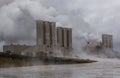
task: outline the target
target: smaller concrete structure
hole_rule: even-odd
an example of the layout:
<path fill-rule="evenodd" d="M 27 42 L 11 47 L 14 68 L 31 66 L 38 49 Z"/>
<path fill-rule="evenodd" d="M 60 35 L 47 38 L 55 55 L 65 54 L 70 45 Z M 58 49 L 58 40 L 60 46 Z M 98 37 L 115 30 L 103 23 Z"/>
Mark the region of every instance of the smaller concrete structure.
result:
<path fill-rule="evenodd" d="M 12 52 L 12 53 L 21 55 L 21 52 L 27 49 L 32 47 L 33 46 L 23 45 L 16 45 L 12 44 L 10 45 L 4 45 L 3 48 L 3 52 L 8 52 L 6 51 Z"/>
<path fill-rule="evenodd" d="M 113 47 L 113 36 L 112 35 L 104 34 L 102 36 L 102 44 L 104 48 L 108 48 L 112 49 Z"/>
<path fill-rule="evenodd" d="M 55 55 L 55 51 L 51 48 L 45 47 L 46 46 L 42 46 L 38 45 L 40 46 L 33 46 L 29 48 L 27 48 L 27 49 L 22 51 L 21 54 L 24 55 L 36 57 L 41 57 L 45 56 L 46 57 Z"/>
<path fill-rule="evenodd" d="M 86 42 L 88 43 L 84 46 L 83 47 L 84 50 L 87 50 L 91 52 L 96 52 L 108 49 L 112 50 L 113 48 L 113 36 L 112 35 L 104 34 L 102 36 L 102 42 Z"/>
<path fill-rule="evenodd" d="M 62 54 L 66 56 L 66 55 L 70 55 L 72 51 L 72 28 L 71 28 L 57 27 L 57 43 L 58 49 L 60 49 L 62 53 Z"/>
<path fill-rule="evenodd" d="M 57 27 L 57 43 L 58 47 L 68 49 L 72 49 L 72 29 L 70 28 Z"/>

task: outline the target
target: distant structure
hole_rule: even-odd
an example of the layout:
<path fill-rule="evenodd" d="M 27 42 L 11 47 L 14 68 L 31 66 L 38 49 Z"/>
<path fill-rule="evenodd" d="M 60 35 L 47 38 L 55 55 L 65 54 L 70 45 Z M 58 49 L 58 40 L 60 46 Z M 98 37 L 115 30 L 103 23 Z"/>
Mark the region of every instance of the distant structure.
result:
<path fill-rule="evenodd" d="M 112 35 L 104 34 L 102 36 L 102 44 L 104 48 L 108 48 L 112 49 L 113 47 L 113 36 Z"/>
<path fill-rule="evenodd" d="M 19 54 L 33 56 L 39 56 L 43 55 L 45 56 L 56 55 L 58 51 L 61 51 L 63 55 L 69 55 L 69 54 L 72 49 L 72 29 L 70 28 L 56 27 L 56 23 L 55 22 L 51 22 L 47 21 L 37 20 L 36 23 L 36 45 L 34 46 L 18 45 L 7 45 L 3 46 L 4 52 L 9 51 L 14 52 L 12 53 Z"/>
<path fill-rule="evenodd" d="M 84 47 L 83 45 L 83 49 L 91 52 L 95 52 L 101 50 L 102 49 L 102 45 L 101 42 L 94 42 L 90 43 L 92 42 L 87 42 L 87 43 Z"/>
<path fill-rule="evenodd" d="M 107 49 L 111 49 L 112 51 L 113 47 L 113 36 L 112 35 L 104 34 L 102 36 L 102 42 L 87 42 L 87 43 L 84 47 L 83 45 L 83 49 L 91 52 L 96 52 Z"/>

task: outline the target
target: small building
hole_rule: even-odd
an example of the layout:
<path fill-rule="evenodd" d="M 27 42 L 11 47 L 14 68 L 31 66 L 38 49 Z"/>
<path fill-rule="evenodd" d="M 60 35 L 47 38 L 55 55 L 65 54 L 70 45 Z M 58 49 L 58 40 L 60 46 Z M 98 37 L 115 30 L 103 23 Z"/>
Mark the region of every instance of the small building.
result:
<path fill-rule="evenodd" d="M 14 54 L 18 54 L 21 55 L 21 52 L 27 49 L 32 47 L 33 46 L 23 45 L 16 45 L 13 44 L 9 45 L 4 45 L 3 48 L 3 52 L 10 52 Z"/>

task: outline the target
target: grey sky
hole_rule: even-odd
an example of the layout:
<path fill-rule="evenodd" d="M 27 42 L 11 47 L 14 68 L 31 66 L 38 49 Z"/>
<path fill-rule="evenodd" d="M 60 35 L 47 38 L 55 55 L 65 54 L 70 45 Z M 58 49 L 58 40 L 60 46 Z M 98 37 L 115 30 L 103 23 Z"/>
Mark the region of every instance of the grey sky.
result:
<path fill-rule="evenodd" d="M 0 7 L 6 4 L 8 4 L 14 0 L 0 0 Z"/>
<path fill-rule="evenodd" d="M 34 33 L 35 33 L 35 28 L 31 25 L 34 25 L 30 23 L 30 25 L 28 24 L 31 20 L 25 18 L 25 16 L 28 17 L 33 18 L 33 20 L 35 20 L 37 19 L 50 20 L 57 22 L 57 25 L 62 26 L 72 27 L 74 30 L 73 35 L 74 33 L 74 38 L 75 42 L 76 40 L 78 41 L 83 37 L 87 35 L 86 33 L 91 33 L 93 38 L 98 39 L 102 36 L 100 35 L 104 33 L 112 34 L 114 37 L 114 42 L 116 46 L 120 45 L 120 35 L 119 37 L 120 29 L 119 31 L 120 27 L 120 0 L 14 0 L 14 2 L 10 3 L 13 0 L 0 0 L 0 4 L 1 8 L 0 13 L 0 25 L 2 30 L 3 28 L 5 33 L 7 36 L 5 37 L 13 41 L 16 39 L 20 40 L 22 39 L 26 40 L 30 37 L 32 41 L 34 39 L 33 37 L 35 37 L 33 33 L 32 36 L 32 38 L 26 31 L 24 28 L 30 28 L 29 30 Z M 22 31 L 22 33 L 16 33 L 14 33 L 18 31 Z M 27 21 L 27 23 L 23 23 L 23 19 L 25 21 Z M 16 35 L 21 34 L 20 38 Z M 7 27 L 9 29 L 4 29 Z M 14 37 L 15 34 L 17 38 Z M 3 21 L 4 19 L 5 23 Z M 21 22 L 18 21 L 21 20 Z M 25 34 L 23 34 L 24 31 Z M 7 4 L 9 5 L 4 5 Z"/>

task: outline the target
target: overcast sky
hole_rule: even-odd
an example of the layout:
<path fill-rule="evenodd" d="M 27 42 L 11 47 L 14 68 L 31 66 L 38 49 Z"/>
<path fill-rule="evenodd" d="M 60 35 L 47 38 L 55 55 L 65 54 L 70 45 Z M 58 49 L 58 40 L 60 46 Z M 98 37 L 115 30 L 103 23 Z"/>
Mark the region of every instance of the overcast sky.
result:
<path fill-rule="evenodd" d="M 35 39 L 32 37 L 36 37 L 32 33 L 35 33 L 35 28 L 32 26 L 35 24 L 30 22 L 33 21 L 28 19 L 30 18 L 34 20 L 40 19 L 47 20 L 51 20 L 57 22 L 57 25 L 62 26 L 68 27 L 72 27 L 74 30 L 73 35 L 74 33 L 74 38 L 79 41 L 79 40 L 82 37 L 87 35 L 87 33 L 91 33 L 92 34 L 91 36 L 96 39 L 99 39 L 103 33 L 112 34 L 114 37 L 114 41 L 115 45 L 119 45 L 117 48 L 120 47 L 120 36 L 119 37 L 120 31 L 120 0 L 0 0 L 0 8 L 1 6 L 0 13 L 0 27 L 6 36 L 6 38 L 10 39 L 10 41 L 14 41 L 14 39 L 22 40 L 22 39 L 26 40 L 29 38 L 31 38 L 31 40 Z M 26 27 L 26 30 L 29 26 L 29 32 L 27 33 L 25 29 Z M 15 32 L 19 31 L 22 33 L 17 33 Z M 18 34 L 22 36 L 19 37 L 17 36 Z M 30 31 L 32 35 L 28 34 L 30 33 Z M 13 36 L 16 35 L 16 37 Z"/>
<path fill-rule="evenodd" d="M 14 0 L 0 0 L 0 7 L 6 4 L 8 4 Z"/>

